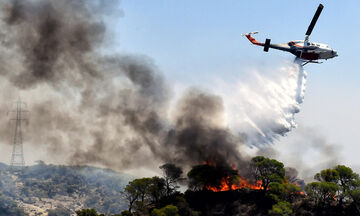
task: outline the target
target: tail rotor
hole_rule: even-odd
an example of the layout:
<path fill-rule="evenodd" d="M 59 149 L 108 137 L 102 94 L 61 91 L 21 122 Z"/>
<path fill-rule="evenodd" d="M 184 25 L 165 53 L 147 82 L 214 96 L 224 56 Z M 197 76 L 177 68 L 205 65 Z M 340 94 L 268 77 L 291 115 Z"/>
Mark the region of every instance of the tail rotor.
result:
<path fill-rule="evenodd" d="M 254 34 L 258 34 L 260 32 L 256 31 L 253 31 L 255 32 L 245 33 L 241 34 L 241 36 L 249 36 Z"/>

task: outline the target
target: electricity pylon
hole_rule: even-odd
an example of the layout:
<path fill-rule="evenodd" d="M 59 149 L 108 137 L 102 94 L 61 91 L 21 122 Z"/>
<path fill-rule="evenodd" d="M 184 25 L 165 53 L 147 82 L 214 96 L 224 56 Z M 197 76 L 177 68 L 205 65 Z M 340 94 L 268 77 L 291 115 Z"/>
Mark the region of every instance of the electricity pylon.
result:
<path fill-rule="evenodd" d="M 11 170 L 18 169 L 23 169 L 25 165 L 24 157 L 23 152 L 22 133 L 21 126 L 22 121 L 25 120 L 22 116 L 22 113 L 27 112 L 29 112 L 27 110 L 23 110 L 22 107 L 23 105 L 26 106 L 26 104 L 22 102 L 19 97 L 18 102 L 14 102 L 16 103 L 16 110 L 10 111 L 16 113 L 16 118 L 10 120 L 14 120 L 16 122 L 15 126 L 15 130 L 13 138 L 13 149 L 12 153 L 10 166 Z"/>

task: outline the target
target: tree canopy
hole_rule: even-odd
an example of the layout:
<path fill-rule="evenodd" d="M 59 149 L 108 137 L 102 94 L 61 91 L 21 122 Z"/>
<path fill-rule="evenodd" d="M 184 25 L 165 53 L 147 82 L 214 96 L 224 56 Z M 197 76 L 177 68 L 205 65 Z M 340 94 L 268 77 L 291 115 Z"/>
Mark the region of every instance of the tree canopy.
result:
<path fill-rule="evenodd" d="M 319 182 L 315 182 L 309 183 L 306 187 L 306 191 L 308 195 L 315 203 L 324 207 L 325 208 L 331 205 L 337 205 L 339 209 L 343 209 L 347 206 L 352 205 L 356 207 L 358 214 L 360 214 L 359 201 L 358 197 L 359 193 L 360 181 L 359 175 L 355 173 L 352 169 L 346 166 L 342 165 L 338 165 L 332 168 L 325 169 L 316 174 L 315 174 L 314 178 Z"/>
<path fill-rule="evenodd" d="M 164 177 L 142 178 L 133 180 L 125 187 L 124 196 L 129 201 L 129 210 L 121 212 L 123 216 L 140 215 L 165 216 L 174 216 L 183 215 L 187 216 L 204 215 L 260 215 L 283 216 L 324 215 L 328 216 L 351 215 L 360 215 L 360 182 L 359 177 L 351 168 L 341 165 L 322 170 L 314 175 L 314 182 L 298 184 L 297 171 L 292 168 L 285 169 L 283 163 L 276 160 L 260 156 L 251 159 L 251 166 L 253 173 L 248 178 L 242 177 L 236 169 L 229 166 L 223 166 L 212 164 L 205 164 L 193 166 L 187 174 L 189 185 L 188 190 L 183 194 L 174 187 L 169 191 L 168 183 L 176 182 L 181 176 L 182 172 L 173 165 L 168 164 L 160 167 L 164 173 Z M 235 190 L 231 190 L 231 184 L 236 184 Z M 257 184 L 261 181 L 261 187 Z"/>
<path fill-rule="evenodd" d="M 129 202 L 129 207 L 128 212 L 132 212 L 133 208 L 135 207 L 137 211 L 144 209 L 153 204 L 158 202 L 165 195 L 166 191 L 165 184 L 165 180 L 162 178 L 156 176 L 151 178 L 144 178 L 136 179 L 128 183 L 123 192 L 123 196 Z"/>
<path fill-rule="evenodd" d="M 285 171 L 283 163 L 280 162 L 274 159 L 270 159 L 262 156 L 259 156 L 252 158 L 251 163 L 253 172 L 255 179 L 261 181 L 263 190 L 264 191 L 266 192 L 270 183 L 275 182 L 281 183 L 282 181 L 285 177 Z"/>
<path fill-rule="evenodd" d="M 224 166 L 212 166 L 207 164 L 201 165 L 195 166 L 189 171 L 187 175 L 189 179 L 189 188 L 193 190 L 206 190 L 210 187 L 220 189 L 223 183 L 226 183 L 231 190 L 231 186 L 239 177 L 237 171 L 230 167 Z"/>
<path fill-rule="evenodd" d="M 178 213 L 178 208 L 176 206 L 172 205 L 168 205 L 160 209 L 154 209 L 151 214 L 153 216 L 181 216 Z"/>
<path fill-rule="evenodd" d="M 174 164 L 167 163 L 159 167 L 163 172 L 163 176 L 165 180 L 166 188 L 166 195 L 170 195 L 171 194 L 179 188 L 179 186 L 177 185 L 179 181 L 183 180 L 183 178 L 181 178 L 183 172 L 182 169 Z"/>

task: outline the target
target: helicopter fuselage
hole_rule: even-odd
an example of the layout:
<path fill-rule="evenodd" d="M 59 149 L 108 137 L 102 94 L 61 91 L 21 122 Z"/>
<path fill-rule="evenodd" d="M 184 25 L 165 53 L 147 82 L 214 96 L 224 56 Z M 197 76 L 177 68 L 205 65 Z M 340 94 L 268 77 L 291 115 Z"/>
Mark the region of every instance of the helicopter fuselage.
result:
<path fill-rule="evenodd" d="M 297 57 L 306 60 L 315 60 L 324 59 L 326 60 L 338 56 L 337 51 L 331 48 L 329 45 L 321 43 L 313 42 L 307 42 L 306 46 L 304 46 L 304 41 L 300 40 L 296 40 L 298 41 L 289 41 L 288 45 L 290 49 L 289 51 Z"/>

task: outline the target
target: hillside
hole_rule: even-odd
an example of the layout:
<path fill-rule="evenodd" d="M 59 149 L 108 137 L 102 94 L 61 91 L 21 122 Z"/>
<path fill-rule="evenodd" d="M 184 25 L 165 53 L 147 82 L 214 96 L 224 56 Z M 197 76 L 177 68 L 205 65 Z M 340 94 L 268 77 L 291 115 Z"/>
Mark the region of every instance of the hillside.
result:
<path fill-rule="evenodd" d="M 10 172 L 8 166 L 0 163 L 0 215 L 47 215 L 47 211 L 54 211 L 71 213 L 75 213 L 75 211 L 84 208 L 95 208 L 98 212 L 116 213 L 120 212 L 128 206 L 121 200 L 121 192 L 126 184 L 133 178 L 130 175 L 120 174 L 108 169 L 104 169 L 87 166 L 76 166 L 48 165 L 41 161 L 37 165 L 26 167 L 22 172 Z"/>

